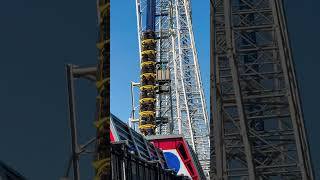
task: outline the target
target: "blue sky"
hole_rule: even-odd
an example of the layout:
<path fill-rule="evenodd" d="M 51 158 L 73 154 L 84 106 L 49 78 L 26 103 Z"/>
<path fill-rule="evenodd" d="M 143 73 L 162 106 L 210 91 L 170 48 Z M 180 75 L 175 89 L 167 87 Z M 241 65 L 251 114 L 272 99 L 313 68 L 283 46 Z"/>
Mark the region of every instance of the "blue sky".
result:
<path fill-rule="evenodd" d="M 137 35 L 136 15 L 135 6 L 135 1 L 131 0 L 111 0 L 111 60 L 111 105 L 111 112 L 126 122 L 129 117 L 131 108 L 130 83 L 132 81 L 139 82 L 139 55 Z M 209 14 L 210 14 L 209 1 L 204 1 L 201 3 L 194 3 L 198 1 L 192 1 L 192 9 L 193 27 L 201 72 L 202 78 L 207 104 L 209 105 L 209 97 L 210 59 L 209 50 L 210 43 L 209 39 L 210 35 L 209 33 L 210 29 Z"/>

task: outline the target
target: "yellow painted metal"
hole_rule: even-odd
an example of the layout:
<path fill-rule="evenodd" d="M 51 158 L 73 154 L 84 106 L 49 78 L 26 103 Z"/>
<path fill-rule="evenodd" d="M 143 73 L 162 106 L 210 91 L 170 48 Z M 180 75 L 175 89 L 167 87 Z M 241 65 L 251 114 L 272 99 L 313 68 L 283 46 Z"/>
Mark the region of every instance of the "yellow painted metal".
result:
<path fill-rule="evenodd" d="M 148 115 L 153 116 L 155 115 L 155 112 L 153 111 L 142 111 L 138 114 L 140 114 L 140 116 L 150 116 Z"/>
<path fill-rule="evenodd" d="M 146 89 L 144 90 L 149 89 L 154 89 L 157 87 L 154 85 L 143 85 L 145 86 L 140 86 L 140 90 Z"/>
<path fill-rule="evenodd" d="M 142 45 L 153 43 L 156 43 L 156 40 L 154 39 L 146 39 L 142 41 Z"/>
<path fill-rule="evenodd" d="M 156 74 L 154 73 L 142 73 L 144 74 L 140 75 L 141 79 L 144 75 L 144 77 L 151 77 L 155 78 L 156 76 Z"/>
<path fill-rule="evenodd" d="M 154 55 L 155 57 L 156 51 L 154 50 L 144 50 L 146 51 L 142 51 L 141 53 L 142 57 L 144 55 Z"/>
<path fill-rule="evenodd" d="M 96 86 L 99 91 L 99 93 L 100 93 L 105 90 L 105 85 L 110 83 L 110 78 L 106 78 L 102 80 L 96 82 Z"/>
<path fill-rule="evenodd" d="M 97 170 L 96 175 L 94 179 L 95 180 L 101 180 L 101 177 L 106 170 L 108 170 L 108 162 L 109 164 L 111 159 L 109 158 L 103 158 L 105 159 L 98 160 L 93 162 L 93 167 Z"/>
<path fill-rule="evenodd" d="M 104 48 L 105 45 L 110 43 L 110 40 L 106 40 L 106 41 L 96 43 L 96 47 L 100 50 Z"/>
<path fill-rule="evenodd" d="M 101 119 L 94 122 L 95 127 L 100 131 L 100 129 L 101 131 L 104 126 L 105 128 L 105 125 L 108 125 L 110 121 L 110 118 L 108 117 L 103 118 L 105 119 Z"/>
<path fill-rule="evenodd" d="M 155 102 L 156 99 L 154 98 L 141 98 L 140 101 L 140 103 L 145 102 Z"/>
<path fill-rule="evenodd" d="M 110 0 L 97 0 L 98 4 L 97 11 L 98 9 L 99 23 L 99 31 L 98 42 L 95 44 L 99 51 L 99 55 L 98 59 L 99 63 L 98 68 L 96 85 L 98 93 L 97 99 L 97 119 L 94 124 L 97 129 L 97 139 L 95 159 L 93 163 L 93 167 L 95 168 L 95 180 L 104 180 L 111 179 L 111 174 L 110 143 L 110 128 L 109 130 L 110 118 L 109 92 L 110 86 L 110 72 L 109 68 L 110 64 L 110 56 L 109 52 L 110 42 Z"/>
<path fill-rule="evenodd" d="M 105 83 L 111 78 L 107 78 L 100 80 L 96 81 L 96 86 L 97 88 L 101 88 L 104 84 Z"/>
<path fill-rule="evenodd" d="M 140 131 L 145 135 L 151 135 L 155 134 L 155 129 L 156 125 L 155 117 L 156 113 L 155 106 L 155 92 L 156 86 L 155 82 L 156 78 L 156 46 L 155 33 L 152 31 L 143 32 L 142 39 L 142 49 L 141 53 L 142 57 L 141 62 L 140 87 L 140 114 L 139 127 Z M 145 111 L 147 106 L 149 111 Z"/>
<path fill-rule="evenodd" d="M 153 61 L 146 61 L 141 63 L 141 67 L 148 65 L 154 65 L 157 63 Z"/>
<path fill-rule="evenodd" d="M 139 125 L 139 129 L 153 129 L 157 126 L 151 124 L 148 124 L 144 125 Z"/>

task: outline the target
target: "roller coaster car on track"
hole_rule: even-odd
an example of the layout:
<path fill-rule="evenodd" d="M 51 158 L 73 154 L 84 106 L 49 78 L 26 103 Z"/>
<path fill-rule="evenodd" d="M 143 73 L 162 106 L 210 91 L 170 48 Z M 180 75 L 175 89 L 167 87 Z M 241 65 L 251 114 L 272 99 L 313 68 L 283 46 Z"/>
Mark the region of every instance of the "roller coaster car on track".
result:
<path fill-rule="evenodd" d="M 166 171 L 173 171 L 174 175 L 173 179 L 181 179 L 204 180 L 206 179 L 197 157 L 192 148 L 188 144 L 182 135 L 176 135 L 164 136 L 160 135 L 152 136 L 144 136 L 131 128 L 117 117 L 111 114 L 110 125 L 110 137 L 112 144 L 124 142 L 132 154 L 134 154 L 139 160 L 134 161 L 153 162 L 159 164 L 158 174 L 164 173 Z M 152 166 L 146 165 L 142 168 L 155 168 Z M 123 161 L 128 163 L 130 161 Z M 124 156 L 123 154 L 118 156 Z"/>

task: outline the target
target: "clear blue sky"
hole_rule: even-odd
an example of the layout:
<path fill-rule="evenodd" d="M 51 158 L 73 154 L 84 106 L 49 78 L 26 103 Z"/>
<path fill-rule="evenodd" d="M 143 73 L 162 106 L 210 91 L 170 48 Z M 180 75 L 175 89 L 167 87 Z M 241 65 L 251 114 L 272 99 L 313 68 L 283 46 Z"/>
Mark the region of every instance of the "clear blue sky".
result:
<path fill-rule="evenodd" d="M 127 121 L 130 115 L 131 106 L 130 85 L 131 81 L 139 82 L 139 73 L 140 69 L 139 60 L 139 54 L 137 36 L 136 14 L 135 7 L 135 1 L 131 0 L 111 0 L 111 103 L 111 112 L 113 113 L 121 119 Z M 210 48 L 209 50 L 210 42 L 209 37 L 210 27 L 209 16 L 210 10 L 209 5 L 209 1 L 192 1 L 193 28 L 194 32 L 196 45 L 198 53 L 198 57 L 202 75 L 202 79 L 206 98 L 207 107 L 209 107 L 209 99 L 210 92 L 209 87 L 210 67 Z"/>

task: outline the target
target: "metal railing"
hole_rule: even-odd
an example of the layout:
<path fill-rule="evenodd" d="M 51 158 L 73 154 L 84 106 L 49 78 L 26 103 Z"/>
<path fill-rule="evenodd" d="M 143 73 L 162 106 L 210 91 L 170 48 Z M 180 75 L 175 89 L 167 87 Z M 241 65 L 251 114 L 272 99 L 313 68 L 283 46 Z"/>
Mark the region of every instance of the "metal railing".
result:
<path fill-rule="evenodd" d="M 123 140 L 122 142 L 112 143 L 111 146 L 111 158 L 112 176 L 112 180 L 190 180 L 190 178 L 185 176 L 179 176 L 172 170 L 167 170 L 162 168 L 159 162 L 155 161 L 147 161 L 143 160 L 133 153 L 129 151 L 127 144 Z"/>

